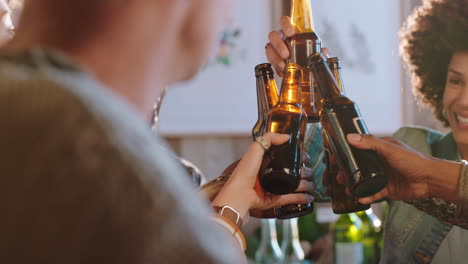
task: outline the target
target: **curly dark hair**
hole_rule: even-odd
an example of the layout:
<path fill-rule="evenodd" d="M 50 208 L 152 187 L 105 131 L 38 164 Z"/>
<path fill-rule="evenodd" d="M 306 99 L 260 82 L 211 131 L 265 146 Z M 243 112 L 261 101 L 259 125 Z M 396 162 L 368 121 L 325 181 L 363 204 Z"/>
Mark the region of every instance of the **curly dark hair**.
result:
<path fill-rule="evenodd" d="M 454 53 L 458 51 L 468 50 L 468 0 L 425 0 L 421 6 L 415 9 L 401 30 L 400 35 L 401 42 L 400 47 L 400 52 L 404 60 L 409 67 L 412 76 L 413 86 L 413 93 L 421 99 L 422 103 L 429 105 L 433 108 L 435 116 L 448 127 L 448 122 L 443 115 L 443 95 L 449 63 Z"/>

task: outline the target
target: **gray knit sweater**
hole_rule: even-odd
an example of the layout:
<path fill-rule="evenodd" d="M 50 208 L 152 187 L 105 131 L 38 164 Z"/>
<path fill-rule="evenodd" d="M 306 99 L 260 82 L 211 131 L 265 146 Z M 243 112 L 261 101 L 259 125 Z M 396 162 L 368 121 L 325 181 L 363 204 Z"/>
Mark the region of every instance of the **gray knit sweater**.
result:
<path fill-rule="evenodd" d="M 38 48 L 14 54 L 0 54 L 0 263 L 49 263 L 126 264 L 149 263 L 241 263 L 241 253 L 234 240 L 209 219 L 210 211 L 207 203 L 192 193 L 190 183 L 164 143 L 155 137 L 142 119 L 120 98 L 112 93 L 90 75 L 77 67 L 67 58 L 58 52 Z"/>

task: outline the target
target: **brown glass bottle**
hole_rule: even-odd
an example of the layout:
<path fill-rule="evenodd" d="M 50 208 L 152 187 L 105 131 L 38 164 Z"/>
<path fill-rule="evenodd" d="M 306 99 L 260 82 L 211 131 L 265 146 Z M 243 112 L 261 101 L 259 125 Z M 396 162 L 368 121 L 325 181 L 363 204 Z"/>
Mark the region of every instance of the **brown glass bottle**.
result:
<path fill-rule="evenodd" d="M 341 75 L 341 65 L 339 57 L 330 57 L 332 58 L 327 58 L 327 63 L 335 79 L 339 89 L 342 95 L 344 95 L 346 94 L 343 86 L 343 83 Z"/>
<path fill-rule="evenodd" d="M 320 98 L 320 94 L 316 86 L 312 75 L 308 69 L 307 71 L 307 57 L 314 53 L 320 53 L 321 49 L 321 41 L 314 29 L 311 5 L 310 4 L 310 0 L 292 0 L 291 15 L 291 22 L 295 29 L 296 34 L 292 37 L 286 39 L 286 43 L 290 51 L 291 57 L 286 61 L 298 64 L 303 68 L 302 85 L 302 107 L 305 111 L 308 117 L 308 122 L 311 123 L 319 122 Z"/>
<path fill-rule="evenodd" d="M 321 124 L 331 144 L 332 152 L 336 155 L 341 171 L 345 172 L 346 185 L 355 197 L 364 197 L 372 195 L 380 191 L 387 185 L 388 179 L 384 172 L 383 162 L 376 152 L 371 150 L 362 150 L 347 144 L 346 135 L 352 133 L 368 134 L 367 128 L 356 104 L 341 93 L 336 81 L 325 59 L 320 53 L 311 55 L 308 59 L 308 64 L 320 90 L 322 101 Z"/>
<path fill-rule="evenodd" d="M 303 144 L 307 119 L 307 115 L 301 107 L 301 80 L 302 74 L 300 66 L 291 62 L 286 66 L 278 103 L 267 113 L 267 131 L 285 134 L 289 134 L 290 138 L 287 142 L 280 145 L 274 145 L 266 152 L 261 166 L 259 178 L 261 184 L 265 191 L 275 194 L 286 194 L 294 192 L 297 188 L 300 182 L 301 176 L 301 172 Z"/>
<path fill-rule="evenodd" d="M 254 140 L 265 133 L 266 129 L 267 114 L 273 107 L 278 101 L 278 92 L 275 79 L 274 78 L 274 73 L 270 63 L 265 63 L 264 64 L 260 64 L 255 67 L 255 71 L 257 91 L 258 120 L 252 129 L 252 135 Z"/>
<path fill-rule="evenodd" d="M 338 183 L 337 178 L 336 178 L 339 171 L 339 165 L 331 162 L 334 156 L 330 142 L 324 130 L 322 130 L 322 134 L 324 145 L 326 152 L 326 156 L 325 156 L 327 168 L 327 177 L 329 177 L 329 183 L 331 187 L 331 191 L 332 207 L 333 212 L 337 214 L 343 214 L 347 213 L 363 211 L 369 209 L 371 205 L 364 205 L 358 202 L 356 198 L 346 194 L 346 185 Z M 340 62 L 338 57 L 327 58 L 328 65 L 336 81 L 341 94 L 345 96 L 345 91 L 344 89 L 340 71 L 341 67 Z"/>
<path fill-rule="evenodd" d="M 270 64 L 266 63 L 264 64 L 260 64 L 255 67 L 255 73 L 257 80 L 257 99 L 259 115 L 257 123 L 254 126 L 252 130 L 253 140 L 266 132 L 267 118 L 267 113 L 275 106 L 278 101 L 278 92 L 276 87 L 276 83 L 273 77 L 273 71 Z M 308 214 L 313 211 L 313 203 L 307 204 L 295 204 L 285 205 L 281 207 L 275 208 L 275 216 L 279 219 L 284 219 L 291 218 Z"/>

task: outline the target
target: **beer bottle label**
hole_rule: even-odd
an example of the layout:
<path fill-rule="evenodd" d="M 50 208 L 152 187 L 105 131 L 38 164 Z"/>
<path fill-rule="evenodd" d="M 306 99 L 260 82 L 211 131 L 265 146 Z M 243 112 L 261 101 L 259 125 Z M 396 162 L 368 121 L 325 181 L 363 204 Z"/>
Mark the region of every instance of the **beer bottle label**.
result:
<path fill-rule="evenodd" d="M 352 119 L 354 125 L 356 129 L 359 134 L 368 134 L 368 131 L 363 119 L 359 116 Z"/>

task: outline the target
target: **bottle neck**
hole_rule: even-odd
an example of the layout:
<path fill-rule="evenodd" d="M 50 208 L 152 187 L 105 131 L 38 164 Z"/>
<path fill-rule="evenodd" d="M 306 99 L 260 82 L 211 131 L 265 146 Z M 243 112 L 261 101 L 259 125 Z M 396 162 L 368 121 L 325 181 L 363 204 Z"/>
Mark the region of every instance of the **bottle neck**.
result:
<path fill-rule="evenodd" d="M 255 124 L 252 129 L 253 140 L 260 136 L 264 133 L 266 128 L 267 114 L 273 107 L 278 101 L 278 93 L 275 80 L 274 79 L 274 73 L 272 69 L 270 64 L 260 64 L 255 67 L 255 71 L 257 91 L 257 96 L 258 118 Z"/>
<path fill-rule="evenodd" d="M 291 66 L 286 67 L 279 98 L 279 103 L 286 104 L 293 104 L 301 107 L 302 95 L 302 72 L 300 68 L 301 67 Z M 291 63 L 287 65 L 292 65 Z"/>
<path fill-rule="evenodd" d="M 283 220 L 283 238 L 281 248 L 286 262 L 301 261 L 305 260 L 305 254 L 300 244 L 298 229 L 298 218 L 291 218 L 293 219 Z"/>
<path fill-rule="evenodd" d="M 266 243 L 271 244 L 269 243 L 274 243 L 278 244 L 277 237 L 275 219 L 264 219 L 262 220 L 261 233 L 261 243 Z"/>
<path fill-rule="evenodd" d="M 268 82 L 267 80 L 268 85 L 265 85 L 265 89 L 266 101 L 267 102 L 266 107 L 266 113 L 272 109 L 278 102 L 279 98 L 278 99 L 279 96 L 277 87 L 276 82 L 272 74 L 271 78 L 268 78 Z"/>
<path fill-rule="evenodd" d="M 333 74 L 330 69 L 327 63 L 325 58 L 320 54 L 314 54 L 308 58 L 308 63 L 313 74 L 314 78 L 318 85 L 321 97 L 326 100 L 334 97 L 342 95 L 341 90 L 338 85 Z"/>
<path fill-rule="evenodd" d="M 262 234 L 260 244 L 255 254 L 256 263 L 278 263 L 283 257 L 282 253 L 277 240 L 276 233 L 276 219 L 262 219 L 261 234 Z"/>
<path fill-rule="evenodd" d="M 291 245 L 292 244 L 296 244 L 300 243 L 298 228 L 298 219 L 296 218 L 291 218 L 293 219 L 283 220 L 283 234 L 282 247 L 283 247 L 287 244 Z"/>
<path fill-rule="evenodd" d="M 329 58 L 327 62 L 328 62 L 328 65 L 336 81 L 342 95 L 345 95 L 345 91 L 344 89 L 342 80 L 341 75 L 341 68 L 338 56 L 333 58 Z"/>
<path fill-rule="evenodd" d="M 291 17 L 291 22 L 295 27 L 296 34 L 312 32 L 315 32 L 313 22 L 312 11 L 310 3 L 310 0 L 292 0 Z"/>
<path fill-rule="evenodd" d="M 257 101 L 258 115 L 258 119 L 260 120 L 265 116 L 266 106 L 266 100 L 264 76 L 261 76 L 257 77 Z"/>
<path fill-rule="evenodd" d="M 263 113 L 266 117 L 266 113 L 273 108 L 273 106 L 277 104 L 278 100 L 278 91 L 275 79 L 274 78 L 274 73 L 272 68 L 270 64 L 259 64 L 255 69 L 256 76 L 257 82 L 257 100 L 259 108 L 259 114 L 260 112 L 260 106 L 262 106 Z"/>

